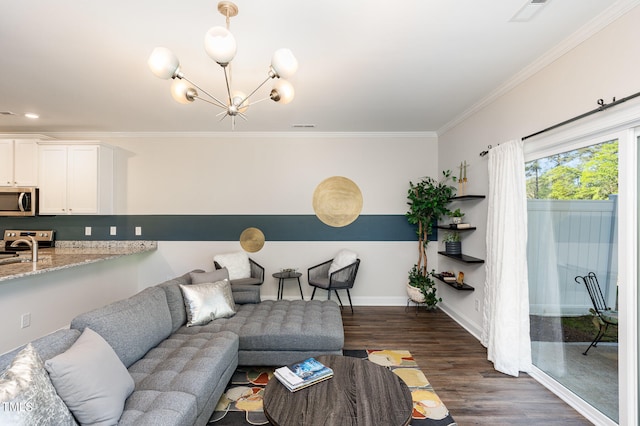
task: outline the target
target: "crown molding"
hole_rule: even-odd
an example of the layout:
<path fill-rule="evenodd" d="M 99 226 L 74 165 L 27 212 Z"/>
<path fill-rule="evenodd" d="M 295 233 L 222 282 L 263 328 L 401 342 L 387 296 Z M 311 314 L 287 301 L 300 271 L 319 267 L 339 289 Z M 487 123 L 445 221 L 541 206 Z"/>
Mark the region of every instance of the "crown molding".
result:
<path fill-rule="evenodd" d="M 271 139 L 275 138 L 282 139 L 314 139 L 321 138 L 325 139 L 358 138 L 372 139 L 377 138 L 438 138 L 437 132 L 46 132 L 46 136 L 58 139 L 91 139 L 120 138 L 165 139 L 188 138 L 227 139 L 252 139 L 256 138 L 267 139 Z"/>
<path fill-rule="evenodd" d="M 567 38 L 516 74 L 485 97 L 455 118 L 447 123 L 435 132 L 440 136 L 453 128 L 498 99 L 573 49 L 640 4 L 640 0 L 620 0 L 613 4 L 602 13 L 583 26 Z"/>

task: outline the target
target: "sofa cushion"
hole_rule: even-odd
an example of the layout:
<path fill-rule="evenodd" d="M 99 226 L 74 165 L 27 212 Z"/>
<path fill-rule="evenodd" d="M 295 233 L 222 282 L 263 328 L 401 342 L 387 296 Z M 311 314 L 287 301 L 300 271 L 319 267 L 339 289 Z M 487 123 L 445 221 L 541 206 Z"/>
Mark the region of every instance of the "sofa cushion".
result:
<path fill-rule="evenodd" d="M 82 334 L 68 350 L 61 354 L 46 361 L 45 366 L 48 372 L 57 392 L 74 415 L 81 424 L 102 425 L 106 426 L 116 424 L 122 413 L 124 408 L 125 401 L 134 389 L 134 383 L 132 378 L 109 344 L 98 334 L 89 328 L 85 328 Z"/>
<path fill-rule="evenodd" d="M 258 285 L 262 284 L 262 281 L 258 278 L 249 277 L 247 278 L 242 278 L 233 280 L 232 285 L 232 286 L 241 285 Z"/>
<path fill-rule="evenodd" d="M 226 318 L 234 315 L 236 311 L 236 307 L 233 298 L 229 282 L 226 278 L 224 280 L 213 283 L 208 283 L 185 285 L 180 285 L 184 301 L 187 314 L 187 326 L 203 325 L 217 318 Z"/>
<path fill-rule="evenodd" d="M 61 329 L 32 341 L 31 344 L 39 355 L 43 362 L 67 350 L 76 340 L 80 336 L 81 332 L 74 329 Z M 8 366 L 21 350 L 25 348 L 26 344 L 16 349 L 0 356 L 0 372 Z"/>
<path fill-rule="evenodd" d="M 193 272 L 205 272 L 202 270 L 195 270 L 174 279 L 169 280 L 155 286 L 159 287 L 165 291 L 167 302 L 172 320 L 172 332 L 174 332 L 186 323 L 187 319 L 184 304 L 182 293 L 179 287 L 180 284 L 192 284 L 190 273 Z"/>
<path fill-rule="evenodd" d="M 211 271 L 207 272 L 195 272 L 195 271 L 188 273 L 191 279 L 191 283 L 193 284 L 210 283 L 225 280 L 225 279 L 229 280 L 229 273 L 227 267 Z"/>
<path fill-rule="evenodd" d="M 20 351 L 7 369 L 3 371 L 0 377 L 0 424 L 7 425 L 69 426 L 77 424 L 67 407 L 57 393 L 45 369 L 42 361 L 38 354 L 30 343 Z"/>
<path fill-rule="evenodd" d="M 228 269 L 229 275 L 229 279 L 233 281 L 237 279 L 248 278 L 251 276 L 251 269 L 248 255 L 245 251 L 237 252 L 214 255 L 214 262 L 216 262 L 222 267 Z"/>
<path fill-rule="evenodd" d="M 239 305 L 236 315 L 230 318 L 217 319 L 205 325 L 197 327 L 181 327 L 175 334 L 196 334 L 204 331 L 209 332 L 231 331 L 239 336 L 239 349 L 244 350 L 289 350 L 306 351 L 310 350 L 329 351 L 342 349 L 344 342 L 344 334 L 342 320 L 339 306 L 331 300 L 314 300 L 310 301 L 294 300 L 269 300 L 256 304 Z"/>
<path fill-rule="evenodd" d="M 145 390 L 140 391 L 136 391 L 126 400 L 125 409 L 118 423 L 118 426 L 161 426 L 165 425 L 176 426 L 191 426 L 195 424 L 198 417 L 196 398 L 194 395 L 182 392 L 165 390 L 161 391 Z"/>
<path fill-rule="evenodd" d="M 155 347 L 143 358 L 130 367 L 129 371 L 135 382 L 135 390 L 127 402 L 120 424 L 155 424 L 147 420 L 154 418 L 153 411 L 160 410 L 170 411 L 173 405 L 185 415 L 185 421 L 178 424 L 194 424 L 196 415 L 204 410 L 208 403 L 211 412 L 237 365 L 238 347 L 238 336 L 230 332 L 211 333 L 199 327 L 190 327 L 200 331 L 193 334 L 174 334 Z M 175 395 L 180 404 L 171 401 L 170 395 Z M 217 388 L 218 394 L 212 395 Z"/>
<path fill-rule="evenodd" d="M 187 317 L 182 292 L 179 286 L 184 285 L 192 284 L 192 274 L 204 274 L 205 270 L 197 269 L 183 275 L 180 277 L 166 281 L 156 286 L 161 288 L 165 292 L 172 320 L 172 333 L 176 331 L 187 322 Z M 229 272 L 225 270 L 222 274 L 226 274 L 227 277 Z M 251 300 L 255 300 L 254 296 Z M 242 302 L 235 301 L 239 303 L 245 303 Z"/>
<path fill-rule="evenodd" d="M 127 299 L 121 300 L 78 316 L 72 320 L 71 327 L 80 330 L 90 327 L 104 338 L 114 350 L 124 365 L 128 367 L 141 358 L 152 348 L 169 336 L 172 330 L 172 320 L 164 290 L 156 286 L 145 289 L 139 293 Z"/>
<path fill-rule="evenodd" d="M 234 300 L 236 304 L 261 303 L 260 288 L 254 285 L 243 285 L 231 284 L 231 288 Z"/>

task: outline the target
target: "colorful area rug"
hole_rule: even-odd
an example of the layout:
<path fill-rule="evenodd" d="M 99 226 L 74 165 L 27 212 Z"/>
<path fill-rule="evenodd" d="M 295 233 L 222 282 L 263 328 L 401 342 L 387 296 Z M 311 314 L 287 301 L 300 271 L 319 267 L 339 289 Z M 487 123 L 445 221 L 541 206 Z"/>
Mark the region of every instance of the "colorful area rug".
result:
<path fill-rule="evenodd" d="M 412 392 L 414 408 L 410 426 L 456 426 L 452 417 L 409 352 L 405 350 L 345 350 L 344 355 L 365 359 L 390 369 L 404 381 Z M 266 384 L 273 375 L 273 368 L 265 367 L 242 367 L 237 369 L 219 402 L 208 424 L 214 426 L 269 425 L 263 411 L 262 398 Z"/>

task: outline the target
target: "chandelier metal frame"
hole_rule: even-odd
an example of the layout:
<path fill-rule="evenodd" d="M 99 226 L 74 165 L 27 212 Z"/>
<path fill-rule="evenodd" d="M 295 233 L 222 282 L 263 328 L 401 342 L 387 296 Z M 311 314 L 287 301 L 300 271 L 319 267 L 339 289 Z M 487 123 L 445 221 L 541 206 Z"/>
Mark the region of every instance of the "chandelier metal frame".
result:
<path fill-rule="evenodd" d="M 173 79 L 171 94 L 176 101 L 183 104 L 189 104 L 197 99 L 208 103 L 222 109 L 216 116 L 221 116 L 220 121 L 227 117 L 231 117 L 232 130 L 235 130 L 235 116 L 247 120 L 245 112 L 251 106 L 268 99 L 283 104 L 290 103 L 295 94 L 293 87 L 286 79 L 292 76 L 297 71 L 298 63 L 292 52 L 286 48 L 281 48 L 274 52 L 266 78 L 248 95 L 232 89 L 231 63 L 237 51 L 235 39 L 229 30 L 231 18 L 238 15 L 239 9 L 232 1 L 220 1 L 217 6 L 218 12 L 225 16 L 226 27 L 215 26 L 209 29 L 205 36 L 205 52 L 223 69 L 227 94 L 227 100 L 223 101 L 187 78 L 181 68 L 177 56 L 166 47 L 156 47 L 149 57 L 148 64 L 153 74 L 162 79 Z M 250 98 L 271 79 L 278 79 L 269 93 L 268 97 L 251 102 Z"/>

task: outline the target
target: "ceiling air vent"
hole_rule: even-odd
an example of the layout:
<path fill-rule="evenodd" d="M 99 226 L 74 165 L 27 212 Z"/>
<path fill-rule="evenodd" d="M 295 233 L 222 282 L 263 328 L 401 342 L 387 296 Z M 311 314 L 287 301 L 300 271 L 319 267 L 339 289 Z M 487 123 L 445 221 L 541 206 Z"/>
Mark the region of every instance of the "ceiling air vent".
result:
<path fill-rule="evenodd" d="M 16 115 L 16 114 L 10 111 L 0 111 L 0 115 L 8 116 L 12 116 Z"/>
<path fill-rule="evenodd" d="M 510 20 L 510 22 L 527 22 L 531 21 L 534 17 L 536 15 L 548 4 L 550 0 L 528 0 L 522 7 Z"/>

